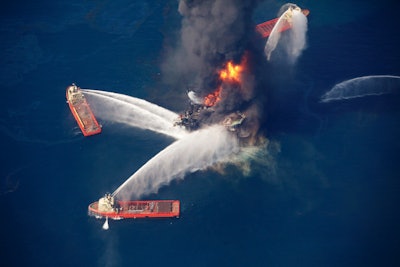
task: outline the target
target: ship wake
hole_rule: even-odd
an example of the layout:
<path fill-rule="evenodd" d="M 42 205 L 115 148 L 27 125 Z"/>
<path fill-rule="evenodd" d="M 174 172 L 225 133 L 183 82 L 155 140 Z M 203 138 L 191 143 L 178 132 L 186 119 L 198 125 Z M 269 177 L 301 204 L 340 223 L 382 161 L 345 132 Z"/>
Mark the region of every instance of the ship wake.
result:
<path fill-rule="evenodd" d="M 143 195 L 157 192 L 160 187 L 168 184 L 175 179 L 183 179 L 185 174 L 205 169 L 217 163 L 226 162 L 239 151 L 239 145 L 236 137 L 230 133 L 222 126 L 218 125 L 214 125 L 191 133 L 176 141 L 153 157 L 135 173 L 124 182 L 112 195 L 118 198 L 125 200 L 135 198 L 139 198 Z"/>
<path fill-rule="evenodd" d="M 90 99 L 90 103 L 97 117 L 105 121 L 115 122 L 142 129 L 149 130 L 169 136 L 174 138 L 179 139 L 187 135 L 187 131 L 182 128 L 173 126 L 173 122 L 178 116 L 178 114 L 157 105 L 141 99 L 121 94 L 98 90 L 82 89 L 85 95 Z"/>

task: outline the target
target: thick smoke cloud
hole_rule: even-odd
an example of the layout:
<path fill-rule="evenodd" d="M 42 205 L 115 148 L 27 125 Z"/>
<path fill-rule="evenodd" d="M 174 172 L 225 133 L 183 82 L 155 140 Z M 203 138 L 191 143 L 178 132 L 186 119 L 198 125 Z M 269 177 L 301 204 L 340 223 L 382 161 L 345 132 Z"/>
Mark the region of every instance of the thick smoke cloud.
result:
<path fill-rule="evenodd" d="M 255 59 L 263 58 L 261 44 L 259 50 L 255 49 L 257 45 L 253 40 L 262 40 L 255 37 L 255 26 L 251 16 L 259 0 L 244 1 L 240 0 L 205 0 L 185 1 L 181 0 L 179 4 L 178 10 L 182 17 L 179 45 L 172 51 L 168 52 L 172 55 L 164 66 L 164 74 L 169 77 L 175 77 L 177 87 L 194 91 L 190 96 L 196 96 L 196 100 L 201 99 L 220 88 L 219 102 L 209 110 L 204 110 L 199 116 L 202 124 L 209 124 L 220 123 L 231 113 L 238 111 L 244 112 L 247 116 L 245 123 L 255 120 L 250 118 L 246 111 L 251 108 L 252 112 L 257 109 L 254 105 L 254 99 L 257 83 L 254 73 L 255 66 Z M 232 61 L 236 65 L 244 66 L 241 76 L 241 83 L 222 82 L 219 77 L 219 71 L 226 67 L 227 61 Z M 259 131 L 257 127 L 252 131 Z M 259 123 L 252 123 L 253 126 Z"/>
<path fill-rule="evenodd" d="M 254 48 L 255 25 L 251 21 L 253 10 L 257 1 L 229 0 L 198 0 L 193 1 L 180 1 L 178 10 L 182 17 L 182 25 L 179 45 L 172 51 L 167 52 L 172 55 L 163 66 L 163 75 L 169 77 L 174 76 L 184 91 L 190 85 L 194 85 L 188 94 L 188 99 L 197 104 L 190 107 L 197 110 L 189 114 L 195 114 L 196 120 L 201 121 L 200 129 L 185 134 L 169 134 L 179 139 L 156 155 L 124 182 L 112 195 L 121 199 L 130 199 L 157 192 L 160 187 L 169 183 L 174 179 L 181 179 L 188 173 L 206 169 L 218 163 L 233 162 L 240 166 L 240 162 L 252 157 L 248 150 L 255 150 L 267 141 L 258 132 L 260 125 L 260 109 L 263 98 L 255 97 L 255 89 L 258 85 L 255 61 L 263 58 L 262 44 L 258 50 Z M 169 132 L 169 125 L 163 123 L 170 112 L 159 107 L 120 95 L 86 90 L 94 97 L 134 109 L 139 116 L 129 113 L 126 119 L 118 121 L 126 124 L 163 133 Z M 219 72 L 227 66 L 228 61 L 239 68 L 239 77 L 227 75 L 227 80 L 219 78 Z M 204 96 L 218 91 L 218 102 L 208 105 L 204 101 Z M 152 121 L 149 125 L 136 119 L 144 117 Z M 241 149 L 250 147 L 245 154 L 241 153 Z M 232 125 L 223 123 L 230 119 Z M 153 125 L 154 120 L 159 127 Z"/>
<path fill-rule="evenodd" d="M 249 36 L 253 34 L 253 25 L 251 21 L 251 15 L 257 1 L 253 0 L 248 1 L 236 0 L 206 0 L 184 1 L 180 1 L 178 10 L 182 17 L 182 25 L 180 35 L 180 43 L 172 53 L 172 55 L 164 65 L 164 73 L 170 75 L 173 71 L 176 79 L 187 84 L 181 84 L 181 86 L 193 85 L 195 90 L 198 95 L 203 96 L 215 90 L 217 81 L 216 71 L 228 60 L 233 60 L 236 62 L 240 62 L 242 56 L 248 45 Z"/>

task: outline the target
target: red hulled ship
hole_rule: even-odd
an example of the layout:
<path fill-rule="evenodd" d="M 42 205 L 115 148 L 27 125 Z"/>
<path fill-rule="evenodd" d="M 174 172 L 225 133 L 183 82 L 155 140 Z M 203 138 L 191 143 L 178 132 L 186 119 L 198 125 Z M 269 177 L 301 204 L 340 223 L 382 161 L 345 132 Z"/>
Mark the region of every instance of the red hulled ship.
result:
<path fill-rule="evenodd" d="M 264 39 L 265 38 L 268 37 L 271 33 L 273 29 L 277 22 L 278 22 L 279 18 L 275 18 L 275 19 L 270 20 L 260 24 L 256 25 L 256 31 L 260 33 Z M 286 17 L 283 23 L 285 24 L 279 29 L 279 32 L 282 32 L 287 30 L 291 28 L 292 26 L 291 18 L 290 15 L 287 19 Z M 306 9 L 304 9 L 300 11 L 306 16 L 310 13 L 310 11 Z"/>
<path fill-rule="evenodd" d="M 88 207 L 88 213 L 90 216 L 94 216 L 99 219 L 104 217 L 116 220 L 120 219 L 129 218 L 156 218 L 179 217 L 180 213 L 180 204 L 179 200 L 153 200 L 123 201 L 115 200 L 114 197 L 107 193 L 103 198 L 100 198 L 98 202 L 91 203 Z"/>
<path fill-rule="evenodd" d="M 67 87 L 66 92 L 66 97 L 68 105 L 84 136 L 89 136 L 101 133 L 101 127 L 97 121 L 88 103 L 87 102 L 85 97 L 80 88 L 74 84 Z"/>

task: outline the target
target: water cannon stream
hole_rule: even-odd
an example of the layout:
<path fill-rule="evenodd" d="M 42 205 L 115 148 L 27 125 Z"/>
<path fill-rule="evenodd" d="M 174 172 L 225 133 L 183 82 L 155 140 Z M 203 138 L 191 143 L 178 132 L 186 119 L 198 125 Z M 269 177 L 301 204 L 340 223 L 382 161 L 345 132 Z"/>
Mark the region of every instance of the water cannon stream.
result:
<path fill-rule="evenodd" d="M 290 63 L 294 63 L 300 55 L 304 49 L 306 45 L 307 19 L 306 15 L 310 12 L 309 11 L 303 12 L 297 5 L 291 4 L 286 4 L 280 10 L 286 10 L 279 18 L 277 22 L 272 30 L 270 35 L 266 43 L 264 50 L 266 56 L 268 61 L 270 60 L 272 52 L 275 50 L 281 37 L 282 32 L 289 28 L 291 29 L 287 38 L 283 41 L 283 46 L 290 62 Z"/>
<path fill-rule="evenodd" d="M 82 90 L 89 99 L 92 107 L 97 117 L 103 121 L 118 122 L 129 126 L 152 131 L 173 137 L 175 139 L 181 138 L 187 134 L 187 131 L 182 128 L 173 126 L 173 120 L 177 118 L 178 114 L 157 105 L 141 99 L 121 94 L 98 90 L 82 89 Z"/>
<path fill-rule="evenodd" d="M 320 102 L 326 103 L 328 102 L 344 100 L 359 98 L 367 96 L 400 93 L 400 76 L 386 75 L 372 75 L 368 76 L 359 77 L 347 80 L 339 83 L 334 86 L 322 96 Z"/>

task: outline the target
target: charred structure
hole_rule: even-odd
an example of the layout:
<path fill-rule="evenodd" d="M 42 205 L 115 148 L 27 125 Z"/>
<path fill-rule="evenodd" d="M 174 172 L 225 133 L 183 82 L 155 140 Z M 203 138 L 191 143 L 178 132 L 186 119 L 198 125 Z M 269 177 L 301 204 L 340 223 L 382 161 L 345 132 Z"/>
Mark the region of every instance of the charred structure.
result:
<path fill-rule="evenodd" d="M 259 110 L 255 98 L 255 91 L 257 84 L 254 73 L 257 64 L 262 57 L 263 49 L 255 48 L 259 45 L 256 40 L 261 40 L 261 36 L 255 31 L 255 26 L 252 21 L 252 13 L 259 1 L 255 0 L 246 1 L 238 0 L 180 0 L 178 11 L 182 16 L 182 25 L 180 33 L 180 42 L 164 65 L 164 72 L 170 77 L 176 76 L 177 86 L 183 88 L 190 84 L 195 85 L 195 89 L 191 92 L 190 103 L 188 107 L 175 122 L 175 126 L 181 126 L 192 131 L 200 128 L 206 125 L 219 124 L 225 125 L 229 130 L 242 138 L 255 136 L 258 131 Z"/>

